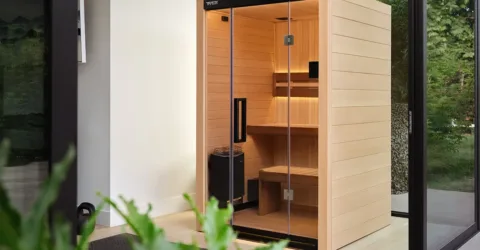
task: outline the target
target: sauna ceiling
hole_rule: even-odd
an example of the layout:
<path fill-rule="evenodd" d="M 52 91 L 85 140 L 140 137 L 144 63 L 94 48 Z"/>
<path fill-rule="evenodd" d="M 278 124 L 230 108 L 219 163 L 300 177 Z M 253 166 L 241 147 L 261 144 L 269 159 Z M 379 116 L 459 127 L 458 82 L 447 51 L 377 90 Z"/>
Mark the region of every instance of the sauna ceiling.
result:
<path fill-rule="evenodd" d="M 264 5 L 243 7 L 235 9 L 235 15 L 238 15 L 251 18 L 273 22 L 281 22 L 283 21 L 276 18 L 288 17 L 288 3 L 278 3 L 276 4 L 270 4 Z M 320 0 L 301 0 L 299 1 L 294 1 L 290 2 L 291 10 L 291 18 L 294 20 L 304 19 L 308 19 L 313 17 L 317 17 L 319 9 L 318 2 Z M 224 13 L 229 13 L 229 10 L 220 10 Z"/>

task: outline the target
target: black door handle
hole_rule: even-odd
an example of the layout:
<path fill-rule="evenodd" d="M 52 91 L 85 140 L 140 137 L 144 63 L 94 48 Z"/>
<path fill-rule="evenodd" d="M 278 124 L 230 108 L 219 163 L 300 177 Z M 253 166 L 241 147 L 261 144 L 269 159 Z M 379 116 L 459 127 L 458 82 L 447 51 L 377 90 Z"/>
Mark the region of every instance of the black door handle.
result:
<path fill-rule="evenodd" d="M 234 101 L 234 143 L 246 142 L 247 134 L 247 120 L 246 122 L 247 116 L 247 99 L 245 98 L 235 98 Z M 241 114 L 241 121 L 240 120 L 240 112 Z M 240 106 L 241 104 L 241 108 L 240 110 Z"/>

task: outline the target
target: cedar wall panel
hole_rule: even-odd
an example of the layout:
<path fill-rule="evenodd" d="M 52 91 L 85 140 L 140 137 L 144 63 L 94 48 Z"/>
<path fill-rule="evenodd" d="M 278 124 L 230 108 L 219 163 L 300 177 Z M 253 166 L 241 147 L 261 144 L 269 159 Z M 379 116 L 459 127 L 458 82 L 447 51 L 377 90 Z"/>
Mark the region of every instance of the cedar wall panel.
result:
<path fill-rule="evenodd" d="M 290 24 L 290 31 L 293 36 L 294 34 L 294 45 L 290 47 L 290 72 L 308 72 L 309 61 L 318 61 L 319 53 L 319 27 L 318 16 L 310 19 L 300 20 L 292 20 Z M 288 22 L 280 22 L 276 24 L 275 68 L 276 72 L 288 72 L 288 50 L 284 43 L 284 37 L 288 32 Z"/>
<path fill-rule="evenodd" d="M 260 124 L 273 122 L 274 104 L 272 93 L 272 75 L 274 71 L 274 24 L 270 22 L 252 19 L 236 15 L 234 23 L 234 98 L 247 98 L 248 105 L 247 110 L 247 124 Z M 206 71 L 207 91 L 207 154 L 211 153 L 215 148 L 228 146 L 230 138 L 230 23 L 221 21 L 221 16 L 226 14 L 212 11 L 207 13 L 206 35 L 207 45 L 206 55 L 207 59 Z M 259 136 L 252 137 L 248 135 L 247 142 L 242 145 L 245 155 L 245 183 L 249 179 L 258 177 L 259 169 L 272 166 L 273 152 L 272 140 L 267 137 Z"/>
<path fill-rule="evenodd" d="M 390 224 L 391 202 L 390 184 L 391 180 L 391 80 L 391 14 L 390 7 L 374 0 L 332 0 L 331 70 L 330 151 L 332 190 L 332 241 L 333 249 L 337 249 Z"/>

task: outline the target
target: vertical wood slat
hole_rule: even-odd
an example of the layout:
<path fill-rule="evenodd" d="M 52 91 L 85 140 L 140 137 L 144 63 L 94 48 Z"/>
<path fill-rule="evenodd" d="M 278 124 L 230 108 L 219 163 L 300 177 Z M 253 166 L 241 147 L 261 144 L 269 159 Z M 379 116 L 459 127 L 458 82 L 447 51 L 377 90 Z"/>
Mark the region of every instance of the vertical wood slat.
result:
<path fill-rule="evenodd" d="M 332 0 L 319 1 L 319 83 L 318 106 L 318 116 L 320 121 L 318 135 L 318 221 L 318 249 L 332 250 L 332 183 L 331 160 L 329 147 L 331 143 L 330 131 L 331 129 L 331 101 L 332 83 L 331 85 L 332 77 L 331 67 L 332 49 L 331 45 L 332 35 Z"/>
<path fill-rule="evenodd" d="M 207 147 L 206 140 L 207 134 L 205 120 L 206 122 L 206 109 L 205 94 L 207 90 L 207 86 L 205 78 L 205 61 L 207 52 L 205 45 L 205 13 L 203 9 L 204 4 L 204 0 L 196 0 L 196 9 L 197 19 L 196 21 L 197 49 L 196 88 L 197 97 L 196 104 L 196 123 L 197 121 L 196 130 L 196 205 L 200 212 L 204 214 L 205 210 L 207 197 L 206 183 L 207 159 L 206 151 Z M 201 232 L 201 226 L 197 220 L 196 223 L 196 229 Z"/>

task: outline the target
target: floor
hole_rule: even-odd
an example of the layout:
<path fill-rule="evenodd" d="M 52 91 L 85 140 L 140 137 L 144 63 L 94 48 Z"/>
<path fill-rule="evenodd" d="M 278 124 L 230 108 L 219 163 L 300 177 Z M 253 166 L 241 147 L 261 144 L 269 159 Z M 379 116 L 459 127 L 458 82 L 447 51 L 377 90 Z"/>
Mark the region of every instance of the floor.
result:
<path fill-rule="evenodd" d="M 381 250 L 385 249 L 394 250 L 408 250 L 408 220 L 402 218 L 392 217 L 392 222 L 390 226 L 370 235 L 341 249 L 344 250 Z M 168 240 L 175 241 L 190 242 L 194 240 L 202 247 L 206 246 L 203 238 L 203 234 L 195 231 L 195 218 L 193 212 L 184 212 L 176 214 L 157 218 L 154 220 L 158 226 L 164 228 L 166 232 Z M 90 238 L 91 241 L 123 233 L 125 231 L 130 232 L 128 228 L 124 230 L 122 226 L 110 228 L 99 226 Z M 476 250 L 480 249 L 480 234 L 478 234 L 458 250 Z M 236 244 L 243 249 L 252 249 L 261 244 L 242 240 L 237 240 Z M 229 249 L 238 249 L 233 244 Z"/>
<path fill-rule="evenodd" d="M 451 191 L 428 189 L 427 192 L 427 233 L 428 249 L 439 249 L 445 245 L 454 238 L 460 234 L 473 224 L 474 218 L 474 205 L 475 199 L 473 193 Z M 392 211 L 408 212 L 408 194 L 392 195 Z"/>
<path fill-rule="evenodd" d="M 353 243 L 342 248 L 342 250 L 382 250 L 386 249 L 393 250 L 408 250 L 408 219 L 396 217 L 392 217 L 391 221 L 391 225 L 385 228 L 363 238 Z"/>
<path fill-rule="evenodd" d="M 288 233 L 288 216 L 286 211 L 280 211 L 261 216 L 257 215 L 257 209 L 253 208 L 234 213 L 233 220 L 234 225 L 276 232 L 283 233 Z M 312 238 L 317 238 L 317 225 L 318 217 L 316 212 L 292 211 L 290 218 L 290 232 L 294 235 Z"/>
<path fill-rule="evenodd" d="M 473 193 L 427 189 L 427 221 L 430 223 L 443 224 L 467 228 L 474 222 L 475 206 L 475 197 Z"/>
<path fill-rule="evenodd" d="M 392 198 L 391 207 L 392 211 L 400 212 L 404 213 L 408 213 L 408 193 L 403 193 L 405 194 L 401 194 L 393 195 L 392 193 Z"/>
<path fill-rule="evenodd" d="M 165 229 L 167 240 L 174 242 L 189 242 L 196 241 L 199 247 L 206 247 L 203 235 L 195 230 L 195 217 L 193 212 L 189 211 L 156 218 L 155 223 L 161 228 Z M 131 233 L 131 230 L 122 226 L 109 228 L 97 227 L 90 238 L 90 242 L 96 240 L 124 233 L 124 232 Z M 232 244 L 228 249 L 237 249 L 237 246 L 244 250 L 253 249 L 262 244 L 242 240 L 238 240 L 234 243 L 237 245 Z"/>
<path fill-rule="evenodd" d="M 344 250 L 374 250 L 376 249 L 381 250 L 385 249 L 394 250 L 406 250 L 408 245 L 407 235 L 408 229 L 408 222 L 406 219 L 392 217 L 392 225 L 382 230 L 368 236 L 341 249 Z M 173 241 L 191 242 L 193 238 L 201 247 L 206 247 L 205 242 L 203 238 L 203 234 L 195 231 L 195 218 L 193 212 L 185 212 L 154 219 L 157 225 L 165 229 L 168 240 Z M 127 229 L 120 226 L 111 228 L 97 228 L 90 239 L 92 241 L 126 232 L 131 232 Z M 236 244 L 242 249 L 252 249 L 261 244 L 242 240 L 237 240 Z M 248 211 L 240 216 L 236 215 L 237 221 L 243 221 L 241 217 L 253 212 L 254 211 Z M 306 223 L 310 225 L 299 223 L 299 228 L 304 226 L 311 227 L 313 223 Z M 233 244 L 229 249 L 237 249 Z M 273 218 L 279 215 L 272 215 Z M 249 223 L 247 220 L 243 222 Z M 292 227 L 296 228 L 297 226 Z"/>
<path fill-rule="evenodd" d="M 464 245 L 460 248 L 458 249 L 461 250 L 476 250 L 480 249 L 480 234 L 478 234 L 475 236 Z"/>

